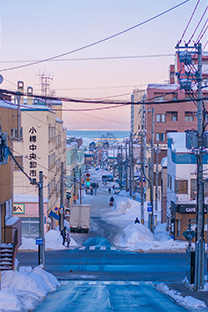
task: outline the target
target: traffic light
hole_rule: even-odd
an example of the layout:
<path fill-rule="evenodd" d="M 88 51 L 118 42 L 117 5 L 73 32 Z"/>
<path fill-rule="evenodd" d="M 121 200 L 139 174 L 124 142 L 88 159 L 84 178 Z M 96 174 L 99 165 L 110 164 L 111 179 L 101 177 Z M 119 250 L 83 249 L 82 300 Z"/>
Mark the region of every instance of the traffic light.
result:
<path fill-rule="evenodd" d="M 90 174 L 88 172 L 86 175 L 86 186 L 90 186 Z"/>

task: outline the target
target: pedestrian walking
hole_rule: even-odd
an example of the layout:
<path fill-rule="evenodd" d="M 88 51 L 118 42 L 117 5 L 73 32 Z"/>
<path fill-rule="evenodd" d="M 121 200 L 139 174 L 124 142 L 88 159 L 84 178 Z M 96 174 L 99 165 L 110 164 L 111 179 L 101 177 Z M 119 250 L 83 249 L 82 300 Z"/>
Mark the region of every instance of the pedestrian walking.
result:
<path fill-rule="evenodd" d="M 139 217 L 136 217 L 135 221 L 135 225 L 137 222 L 139 225 L 140 222 L 138 218 Z"/>
<path fill-rule="evenodd" d="M 108 192 L 109 190 L 109 194 L 111 194 L 111 188 L 109 186 Z"/>
<path fill-rule="evenodd" d="M 66 238 L 67 246 L 69 249 L 69 245 L 71 240 L 68 232 L 67 231 Z"/>
<path fill-rule="evenodd" d="M 91 197 L 93 194 L 93 189 L 91 187 Z"/>
<path fill-rule="evenodd" d="M 61 231 L 61 236 L 62 234 L 63 241 L 62 245 L 66 246 L 65 245 L 66 235 L 66 225 Z"/>

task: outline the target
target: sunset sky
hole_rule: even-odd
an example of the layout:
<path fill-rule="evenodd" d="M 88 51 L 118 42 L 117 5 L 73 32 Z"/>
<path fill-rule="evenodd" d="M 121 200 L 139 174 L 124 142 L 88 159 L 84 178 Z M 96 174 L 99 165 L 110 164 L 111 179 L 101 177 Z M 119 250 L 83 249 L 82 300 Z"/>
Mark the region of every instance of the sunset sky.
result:
<path fill-rule="evenodd" d="M 130 31 L 104 42 L 58 59 L 19 69 L 4 71 L 4 69 L 51 57 L 80 48 L 115 34 L 140 23 L 182 2 L 177 0 L 84 0 L 38 0 L 34 1 L 22 0 L 1 1 L 0 18 L 1 22 L 0 43 L 0 73 L 4 78 L 1 88 L 15 90 L 18 79 L 24 81 L 25 87 L 32 86 L 35 94 L 40 94 L 40 87 L 39 74 L 44 73 L 53 78 L 50 89 L 55 90 L 55 96 L 64 96 L 77 99 L 98 99 L 125 100 L 129 101 L 134 88 L 145 89 L 148 83 L 163 83 L 168 80 L 168 68 L 170 64 L 174 64 L 175 45 L 181 37 L 198 0 L 192 0 L 164 15 Z M 130 107 L 88 112 L 63 112 L 64 126 L 72 130 L 84 129 L 101 130 L 130 130 Z M 184 38 L 188 42 L 207 4 L 207 0 L 201 0 L 191 23 Z M 97 107 L 99 105 L 64 103 L 64 109 L 83 109 Z M 120 57 L 138 56 L 134 58 L 99 59 L 109 57 Z M 207 42 L 207 33 L 202 40 L 202 45 Z M 150 55 L 167 55 L 171 56 L 150 57 Z"/>

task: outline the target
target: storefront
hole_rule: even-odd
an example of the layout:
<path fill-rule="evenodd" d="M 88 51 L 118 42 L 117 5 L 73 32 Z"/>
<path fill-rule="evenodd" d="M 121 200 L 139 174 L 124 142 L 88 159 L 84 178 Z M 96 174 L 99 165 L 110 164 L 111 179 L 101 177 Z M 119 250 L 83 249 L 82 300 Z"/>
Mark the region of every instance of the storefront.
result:
<path fill-rule="evenodd" d="M 191 227 L 194 231 L 196 228 L 196 200 L 193 200 L 193 201 L 177 203 L 177 204 L 172 201 L 171 202 L 171 222 L 174 239 L 186 240 L 184 236 L 183 235 L 184 231 L 188 228 L 189 224 L 191 224 Z M 207 243 L 207 211 L 208 205 L 206 204 L 205 203 L 204 212 L 204 221 L 205 219 L 204 232 L 205 240 Z"/>
<path fill-rule="evenodd" d="M 38 196 L 27 195 L 21 194 L 15 194 L 14 197 L 13 210 L 13 214 L 14 216 L 18 216 L 22 221 L 22 236 L 26 238 L 34 238 L 34 239 L 39 236 L 39 205 Z M 44 231 L 46 234 L 47 230 L 47 220 L 48 200 L 44 198 L 44 203 L 43 207 L 44 211 Z"/>

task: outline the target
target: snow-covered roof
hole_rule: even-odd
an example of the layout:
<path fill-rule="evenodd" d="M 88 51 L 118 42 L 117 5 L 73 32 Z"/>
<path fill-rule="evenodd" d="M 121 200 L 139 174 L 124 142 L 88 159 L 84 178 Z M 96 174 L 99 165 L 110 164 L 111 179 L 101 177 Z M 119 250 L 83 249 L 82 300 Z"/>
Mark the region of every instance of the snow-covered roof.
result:
<path fill-rule="evenodd" d="M 63 120 L 60 119 L 56 117 L 55 121 L 59 123 L 63 123 Z"/>
<path fill-rule="evenodd" d="M 6 101 L 0 100 L 0 107 L 4 108 L 15 109 L 16 110 L 17 109 L 17 105 L 8 101 L 4 102 Z"/>
<path fill-rule="evenodd" d="M 16 216 L 14 217 L 9 218 L 6 222 L 6 225 L 12 225 L 18 221 L 19 219 L 20 218 Z"/>
<path fill-rule="evenodd" d="M 188 152 L 187 148 L 186 147 L 186 133 L 175 132 L 171 132 L 167 134 L 167 138 L 171 138 L 172 140 L 172 151 L 177 152 Z"/>
<path fill-rule="evenodd" d="M 21 194 L 14 194 L 14 203 L 38 203 L 39 201 L 39 197 L 35 195 Z M 44 198 L 44 203 L 47 203 L 48 201 L 48 199 Z"/>
<path fill-rule="evenodd" d="M 69 149 L 78 145 L 78 143 L 76 142 L 71 142 L 69 145 L 69 143 L 65 146 Z"/>
<path fill-rule="evenodd" d="M 179 85 L 177 84 L 148 84 L 148 88 L 151 89 L 167 90 L 175 90 L 179 88 Z"/>
<path fill-rule="evenodd" d="M 164 157 L 161 162 L 161 166 L 163 167 L 167 167 L 167 157 Z"/>

